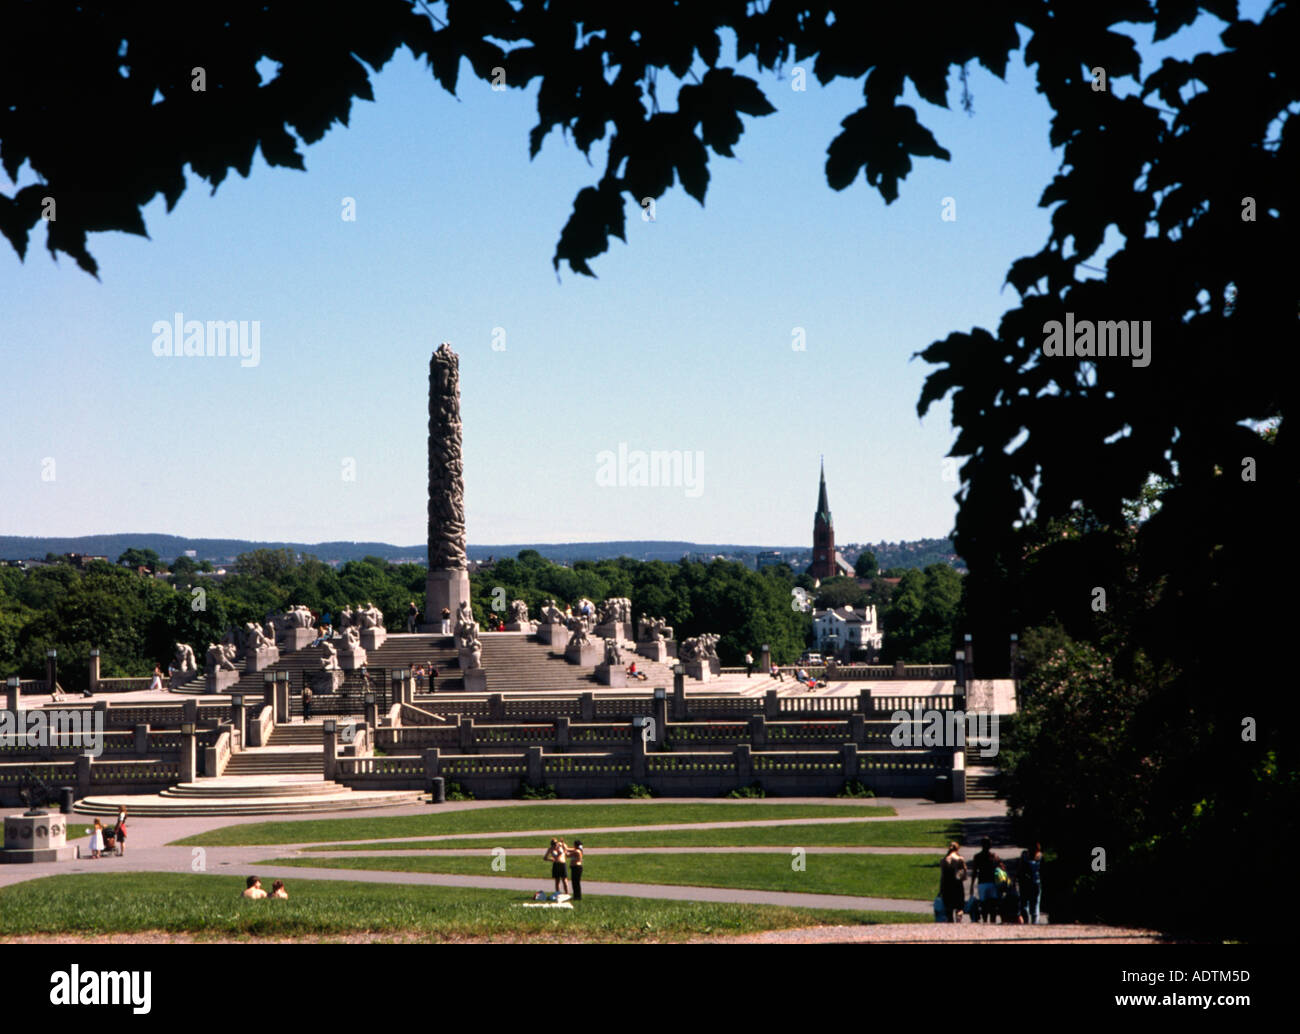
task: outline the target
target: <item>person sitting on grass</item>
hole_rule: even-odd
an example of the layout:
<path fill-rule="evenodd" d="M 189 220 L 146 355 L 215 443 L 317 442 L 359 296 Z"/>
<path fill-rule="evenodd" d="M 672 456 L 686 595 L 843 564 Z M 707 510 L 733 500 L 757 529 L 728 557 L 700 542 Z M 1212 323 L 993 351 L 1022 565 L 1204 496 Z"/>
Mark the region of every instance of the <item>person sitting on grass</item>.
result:
<path fill-rule="evenodd" d="M 260 878 L 253 876 L 248 876 L 246 883 L 246 888 L 242 893 L 243 897 L 249 899 L 264 899 L 268 896 L 266 892 L 262 887 Z"/>
<path fill-rule="evenodd" d="M 283 880 L 274 880 L 270 898 L 275 899 L 288 900 L 288 895 Z"/>

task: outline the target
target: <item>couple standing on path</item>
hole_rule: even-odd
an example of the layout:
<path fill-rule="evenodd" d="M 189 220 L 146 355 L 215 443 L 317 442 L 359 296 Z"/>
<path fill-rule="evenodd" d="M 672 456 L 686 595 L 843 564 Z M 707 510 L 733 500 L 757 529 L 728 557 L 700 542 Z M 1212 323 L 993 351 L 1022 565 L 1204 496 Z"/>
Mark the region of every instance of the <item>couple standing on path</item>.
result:
<path fill-rule="evenodd" d="M 584 851 L 582 841 L 576 838 L 573 848 L 569 848 L 562 838 L 553 838 L 543 858 L 552 862 L 552 877 L 555 882 L 555 893 L 568 893 L 568 878 L 566 872 L 566 861 L 571 870 L 573 889 L 572 900 L 582 900 L 581 883 Z"/>

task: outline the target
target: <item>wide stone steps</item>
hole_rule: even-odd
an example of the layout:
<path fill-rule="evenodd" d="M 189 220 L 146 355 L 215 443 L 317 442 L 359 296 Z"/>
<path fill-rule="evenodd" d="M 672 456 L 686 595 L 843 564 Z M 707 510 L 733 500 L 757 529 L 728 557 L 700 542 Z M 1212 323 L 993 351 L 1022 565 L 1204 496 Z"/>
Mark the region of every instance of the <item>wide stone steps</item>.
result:
<path fill-rule="evenodd" d="M 272 782 L 256 777 L 234 777 L 224 776 L 217 779 L 206 779 L 195 782 L 178 784 L 161 792 L 159 796 L 169 798 L 212 799 L 252 799 L 272 797 L 316 796 L 348 792 L 348 788 L 319 776 L 315 781 L 299 780 Z"/>
<path fill-rule="evenodd" d="M 225 775 L 252 775 L 274 773 L 302 773 L 319 774 L 323 773 L 324 753 L 323 743 L 319 751 L 277 751 L 273 748 L 255 748 L 233 755 L 226 766 Z"/>

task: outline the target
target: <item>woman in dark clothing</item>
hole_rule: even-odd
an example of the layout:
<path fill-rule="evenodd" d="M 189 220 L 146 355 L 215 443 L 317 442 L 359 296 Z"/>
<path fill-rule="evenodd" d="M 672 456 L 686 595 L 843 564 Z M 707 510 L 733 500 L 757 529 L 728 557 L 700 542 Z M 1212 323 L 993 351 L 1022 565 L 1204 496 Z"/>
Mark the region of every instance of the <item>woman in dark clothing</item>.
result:
<path fill-rule="evenodd" d="M 582 840 L 575 840 L 574 846 L 570 851 L 571 861 L 570 865 L 573 893 L 573 900 L 581 900 L 582 896 L 581 889 L 581 881 L 583 870 L 583 858 L 584 852 Z"/>
<path fill-rule="evenodd" d="M 951 841 L 948 853 L 941 862 L 941 894 L 950 922 L 958 922 L 965 905 L 965 900 L 963 888 L 966 874 L 966 865 L 960 853 L 959 844 Z"/>

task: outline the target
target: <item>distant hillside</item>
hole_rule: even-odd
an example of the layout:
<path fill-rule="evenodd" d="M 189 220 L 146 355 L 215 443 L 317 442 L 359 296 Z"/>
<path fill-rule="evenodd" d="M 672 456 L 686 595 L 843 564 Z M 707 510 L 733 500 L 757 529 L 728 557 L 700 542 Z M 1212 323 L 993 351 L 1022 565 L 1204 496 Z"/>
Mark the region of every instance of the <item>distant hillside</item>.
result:
<path fill-rule="evenodd" d="M 0 560 L 43 559 L 47 553 L 102 555 L 114 560 L 129 548 L 154 550 L 165 562 L 194 549 L 197 559 L 229 564 L 240 554 L 257 549 L 287 549 L 310 554 L 328 563 L 340 563 L 373 555 L 392 562 L 426 562 L 426 545 L 398 546 L 386 543 L 340 541 L 313 543 L 184 537 L 159 533 L 126 533 L 68 537 L 0 536 Z M 680 541 L 625 540 L 589 543 L 550 543 L 467 546 L 467 554 L 476 561 L 515 556 L 523 549 L 533 549 L 546 558 L 561 563 L 628 556 L 636 559 L 675 562 L 685 556 L 700 558 L 721 556 L 753 564 L 757 553 L 779 551 L 793 565 L 805 565 L 811 560 L 808 547 L 763 545 L 705 544 Z M 947 539 L 925 539 L 912 542 L 869 544 L 881 567 L 902 566 L 922 567 L 941 561 L 964 567 Z"/>

